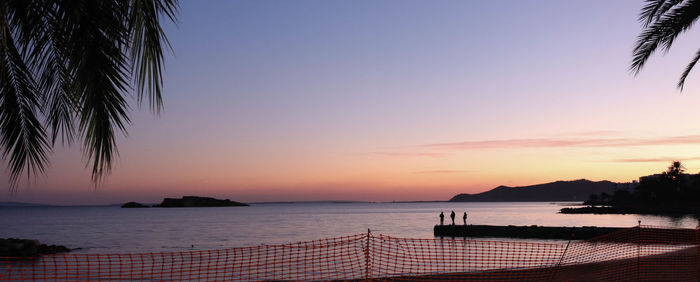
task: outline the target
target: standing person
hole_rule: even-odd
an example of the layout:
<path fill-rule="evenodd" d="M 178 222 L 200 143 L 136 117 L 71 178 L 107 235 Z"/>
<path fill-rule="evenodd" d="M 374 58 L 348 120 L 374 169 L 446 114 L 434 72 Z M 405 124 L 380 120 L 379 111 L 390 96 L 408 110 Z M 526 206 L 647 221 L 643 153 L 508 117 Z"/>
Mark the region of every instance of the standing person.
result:
<path fill-rule="evenodd" d="M 455 220 L 454 222 L 455 218 L 455 213 L 456 212 L 452 211 L 450 216 L 452 220 L 452 225 L 455 225 Z"/>
<path fill-rule="evenodd" d="M 440 225 L 443 225 L 444 223 L 444 214 L 442 211 L 439 216 L 440 218 Z"/>
<path fill-rule="evenodd" d="M 463 217 L 464 225 L 466 225 L 467 215 L 467 214 L 465 211 Z"/>

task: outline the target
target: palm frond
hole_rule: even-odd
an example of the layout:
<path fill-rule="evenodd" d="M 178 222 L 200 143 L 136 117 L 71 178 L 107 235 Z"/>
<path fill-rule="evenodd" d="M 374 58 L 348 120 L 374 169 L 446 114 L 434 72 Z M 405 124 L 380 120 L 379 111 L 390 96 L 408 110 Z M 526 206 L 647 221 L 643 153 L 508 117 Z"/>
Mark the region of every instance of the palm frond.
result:
<path fill-rule="evenodd" d="M 153 112 L 159 112 L 162 108 L 162 75 L 163 47 L 164 45 L 172 49 L 166 37 L 160 22 L 160 15 L 164 13 L 170 20 L 175 21 L 175 16 L 177 4 L 177 0 L 132 0 L 130 7 L 129 14 L 130 52 L 131 65 L 135 80 L 138 100 L 141 102 L 146 94 L 148 96 L 149 106 Z"/>
<path fill-rule="evenodd" d="M 685 81 L 687 77 L 700 58 L 700 50 L 698 50 L 696 54 L 689 64 L 686 67 L 680 78 L 678 83 L 677 84 L 677 89 L 678 87 L 681 91 L 683 90 Z"/>
<path fill-rule="evenodd" d="M 133 86 L 137 91 L 137 99 L 140 103 L 146 95 L 152 110 L 157 113 L 162 107 L 162 90 L 163 46 L 170 47 L 159 20 L 165 16 L 174 22 L 177 9 L 177 0 L 2 0 L 0 4 L 0 144 L 4 156 L 8 156 L 12 182 L 16 184 L 17 176 L 26 170 L 29 174 L 42 172 L 47 162 L 47 152 L 61 135 L 62 142 L 72 143 L 73 138 L 79 136 L 82 140 L 83 151 L 92 165 L 92 178 L 97 184 L 111 169 L 111 164 L 118 153 L 115 136 L 119 130 L 126 135 L 126 124 L 130 123 L 126 98 Z M 51 146 L 47 136 L 50 131 Z"/>
<path fill-rule="evenodd" d="M 73 85 L 79 99 L 80 110 L 79 117 L 79 129 L 83 134 L 84 152 L 92 162 L 92 177 L 95 182 L 99 182 L 106 173 L 110 172 L 112 162 L 117 153 L 115 138 L 116 129 L 126 133 L 125 124 L 129 123 L 127 112 L 128 106 L 123 96 L 127 90 L 128 84 L 127 59 L 122 51 L 126 41 L 126 28 L 123 20 L 124 10 L 116 4 L 109 1 L 86 1 L 81 8 L 88 12 L 70 19 L 78 27 L 69 39 L 70 47 L 68 70 L 74 77 Z"/>
<path fill-rule="evenodd" d="M 646 28 L 639 36 L 633 52 L 633 60 L 630 68 L 636 75 L 641 70 L 650 56 L 661 46 L 666 50 L 670 48 L 676 37 L 685 31 L 693 25 L 700 15 L 700 2 L 694 1 L 687 1 L 675 6 L 667 12 L 651 25 Z"/>
<path fill-rule="evenodd" d="M 36 116 L 40 105 L 37 99 L 38 94 L 33 85 L 33 80 L 30 72 L 15 44 L 15 41 L 12 36 L 12 31 L 7 21 L 0 21 L 0 128 L 2 135 L 0 143 L 3 149 L 2 157 L 6 159 L 9 154 L 9 164 L 11 189 L 15 187 L 21 173 L 26 170 L 29 175 L 43 172 L 47 161 L 47 152 L 49 148 L 44 129 Z"/>
<path fill-rule="evenodd" d="M 70 34 L 69 21 L 52 9 L 50 10 L 40 10 L 41 18 L 46 22 L 34 31 L 33 36 L 30 43 L 25 51 L 27 60 L 31 63 L 32 71 L 37 77 L 37 87 L 42 94 L 42 108 L 45 112 L 45 126 L 50 131 L 51 141 L 55 145 L 60 133 L 62 143 L 72 144 L 75 130 L 74 121 L 79 110 L 76 94 L 72 89 L 72 78 L 67 69 L 68 59 L 66 50 L 70 49 L 67 36 Z"/>
<path fill-rule="evenodd" d="M 42 106 L 46 111 L 46 126 L 50 129 L 51 143 L 55 144 L 60 134 L 61 142 L 71 144 L 74 138 L 75 120 L 77 113 L 79 113 L 78 107 L 78 103 L 72 95 L 73 92 L 69 88 L 71 84 L 63 68 L 56 67 L 57 78 L 55 78 L 57 85 L 45 90 L 50 93 Z"/>
<path fill-rule="evenodd" d="M 647 3 L 642 9 L 639 16 L 639 20 L 645 28 L 654 21 L 658 21 L 662 15 L 666 14 L 665 13 L 676 5 L 680 4 L 684 0 L 646 0 Z"/>

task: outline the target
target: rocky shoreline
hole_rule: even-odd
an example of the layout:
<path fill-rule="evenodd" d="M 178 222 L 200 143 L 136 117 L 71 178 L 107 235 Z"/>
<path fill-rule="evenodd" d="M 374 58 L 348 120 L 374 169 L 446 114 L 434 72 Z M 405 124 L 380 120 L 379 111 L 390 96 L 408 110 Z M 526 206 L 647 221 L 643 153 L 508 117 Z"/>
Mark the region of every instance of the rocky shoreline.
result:
<path fill-rule="evenodd" d="M 61 245 L 50 245 L 42 244 L 37 240 L 10 238 L 5 239 L 0 239 L 0 257 L 35 257 L 41 255 L 69 252 L 73 250 Z"/>

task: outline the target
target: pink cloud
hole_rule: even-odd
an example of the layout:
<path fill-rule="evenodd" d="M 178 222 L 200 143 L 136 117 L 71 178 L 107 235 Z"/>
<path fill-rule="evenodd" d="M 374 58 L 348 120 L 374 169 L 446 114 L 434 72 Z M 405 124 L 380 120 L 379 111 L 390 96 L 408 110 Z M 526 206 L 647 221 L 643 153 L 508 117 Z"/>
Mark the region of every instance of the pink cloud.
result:
<path fill-rule="evenodd" d="M 609 130 L 600 130 L 596 131 L 591 131 L 569 132 L 565 132 L 560 134 L 556 134 L 556 136 L 617 136 L 621 135 L 621 132 L 617 131 Z"/>
<path fill-rule="evenodd" d="M 639 158 L 621 159 L 617 159 L 613 161 L 620 162 L 642 163 L 647 162 L 669 162 L 669 163 L 676 160 L 684 161 L 695 160 L 700 160 L 700 157 L 688 157 L 684 158 L 666 157 L 660 157 L 656 158 Z"/>
<path fill-rule="evenodd" d="M 541 138 L 519 139 L 488 140 L 439 143 L 419 145 L 415 147 L 429 149 L 452 150 L 486 149 L 493 148 L 526 148 L 549 147 L 615 147 L 638 146 L 669 145 L 694 144 L 700 144 L 700 135 L 689 135 L 687 136 L 679 136 L 655 138 Z"/>
<path fill-rule="evenodd" d="M 422 171 L 418 171 L 412 172 L 415 174 L 445 174 L 462 173 L 469 172 L 466 170 L 426 170 Z"/>
<path fill-rule="evenodd" d="M 426 152 L 392 152 L 382 151 L 378 151 L 376 152 L 372 152 L 368 154 L 380 156 L 399 157 L 406 157 L 404 156 L 413 157 L 442 157 L 446 154 L 442 153 Z"/>

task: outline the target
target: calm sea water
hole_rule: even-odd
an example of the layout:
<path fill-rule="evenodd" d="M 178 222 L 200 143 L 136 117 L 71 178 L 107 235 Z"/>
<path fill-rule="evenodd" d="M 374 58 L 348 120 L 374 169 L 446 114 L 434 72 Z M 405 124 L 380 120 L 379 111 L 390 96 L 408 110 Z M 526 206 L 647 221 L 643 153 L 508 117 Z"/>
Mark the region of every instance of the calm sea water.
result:
<path fill-rule="evenodd" d="M 698 220 L 692 217 L 673 218 L 658 216 L 628 215 L 570 215 L 557 213 L 559 209 L 572 203 L 507 203 L 308 203 L 286 204 L 254 204 L 249 207 L 124 209 L 114 206 L 80 207 L 0 207 L 0 238 L 13 237 L 37 239 L 44 243 L 65 245 L 71 248 L 83 248 L 77 252 L 92 253 L 158 252 L 225 248 L 303 241 L 361 233 L 370 229 L 372 233 L 399 237 L 422 238 L 433 238 L 432 227 L 439 222 L 438 214 L 445 211 L 446 223 L 450 221 L 449 212 L 453 210 L 457 213 L 456 223 L 462 224 L 462 212 L 468 211 L 468 224 L 513 225 L 579 226 L 608 226 L 625 227 L 637 225 L 638 220 L 647 225 L 696 228 Z"/>

